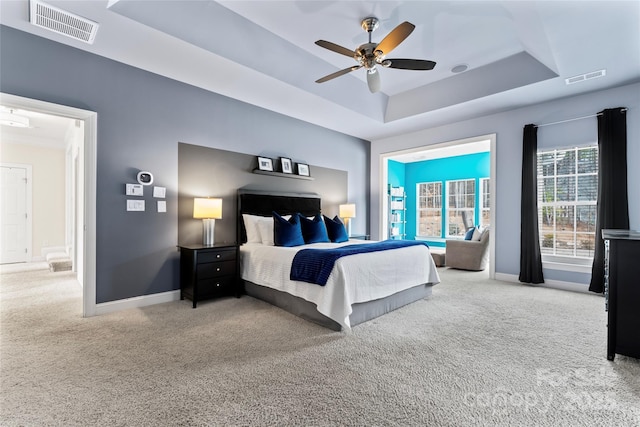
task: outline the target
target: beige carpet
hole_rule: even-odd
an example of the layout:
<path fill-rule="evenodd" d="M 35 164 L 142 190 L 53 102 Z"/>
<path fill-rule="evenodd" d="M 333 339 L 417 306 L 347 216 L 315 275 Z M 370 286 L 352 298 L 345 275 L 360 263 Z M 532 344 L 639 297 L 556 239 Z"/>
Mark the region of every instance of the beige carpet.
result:
<path fill-rule="evenodd" d="M 87 319 L 81 318 L 80 290 L 71 272 L 50 272 L 46 263 L 25 268 L 1 268 L 0 424 L 4 426 L 250 426 L 254 425 L 351 426 L 629 426 L 640 425 L 640 362 L 619 355 L 613 363 L 606 360 L 606 319 L 602 297 L 491 281 L 484 274 L 440 269 L 443 283 L 435 287 L 433 296 L 354 328 L 351 334 L 331 332 L 250 297 L 223 299 L 199 304 L 195 311 L 187 300 Z"/>

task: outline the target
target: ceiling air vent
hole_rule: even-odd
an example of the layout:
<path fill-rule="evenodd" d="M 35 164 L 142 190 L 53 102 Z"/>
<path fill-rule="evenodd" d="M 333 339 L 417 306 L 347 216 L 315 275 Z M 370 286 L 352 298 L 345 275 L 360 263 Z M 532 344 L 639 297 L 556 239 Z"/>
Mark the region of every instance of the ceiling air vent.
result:
<path fill-rule="evenodd" d="M 580 82 L 601 77 L 605 76 L 606 74 L 606 70 L 604 69 L 579 75 L 575 76 L 565 79 L 566 84 L 569 85 Z"/>
<path fill-rule="evenodd" d="M 98 23 L 47 4 L 38 0 L 30 0 L 30 21 L 33 25 L 50 30 L 55 32 L 87 43 L 92 44 L 99 26 Z"/>

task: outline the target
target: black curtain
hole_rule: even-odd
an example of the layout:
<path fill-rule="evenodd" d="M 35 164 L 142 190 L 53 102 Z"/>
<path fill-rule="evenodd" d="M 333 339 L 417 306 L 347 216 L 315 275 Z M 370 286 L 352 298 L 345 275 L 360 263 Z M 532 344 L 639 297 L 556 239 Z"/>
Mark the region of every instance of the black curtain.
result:
<path fill-rule="evenodd" d="M 627 181 L 627 161 L 626 108 L 616 108 L 604 110 L 598 114 L 598 151 L 599 155 L 598 164 L 598 188 L 595 248 L 591 280 L 589 290 L 598 293 L 604 293 L 604 243 L 602 236 L 602 229 L 629 229 Z"/>
<path fill-rule="evenodd" d="M 537 200 L 537 126 L 529 124 L 524 127 L 522 168 L 521 199 L 521 220 L 520 265 L 519 281 L 527 283 L 544 283 L 542 268 L 541 253 L 539 243 Z"/>

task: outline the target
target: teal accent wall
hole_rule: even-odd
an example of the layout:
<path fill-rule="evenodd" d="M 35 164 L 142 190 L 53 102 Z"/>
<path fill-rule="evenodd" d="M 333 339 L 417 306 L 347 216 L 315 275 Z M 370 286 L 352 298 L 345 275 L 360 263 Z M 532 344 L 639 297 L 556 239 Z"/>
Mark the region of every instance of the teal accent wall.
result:
<path fill-rule="evenodd" d="M 388 181 L 387 190 L 390 186 L 395 187 L 405 187 L 406 168 L 406 164 L 397 161 L 389 160 L 388 163 Z M 389 236 L 391 238 L 402 239 L 401 235 L 406 233 L 406 224 L 397 224 L 397 223 L 393 225 L 400 228 L 400 236 L 393 237 Z M 402 219 L 406 222 L 406 217 Z M 405 190 L 406 193 L 406 187 Z"/>
<path fill-rule="evenodd" d="M 446 180 L 476 179 L 476 195 L 480 193 L 479 178 L 486 178 L 490 176 L 490 152 L 471 154 L 404 164 L 404 175 L 405 191 L 407 195 L 407 212 L 406 239 L 411 240 L 415 239 L 416 233 L 416 221 L 417 183 L 440 181 L 443 187 L 443 222 L 442 229 L 444 234 L 444 212 L 446 192 Z M 479 207 L 477 202 L 475 216 L 479 219 Z M 444 243 L 430 242 L 434 246 L 444 246 Z M 391 177 L 391 161 L 389 167 L 389 177 Z"/>
<path fill-rule="evenodd" d="M 394 187 L 405 186 L 405 181 L 406 165 L 403 163 L 391 160 L 388 160 L 388 184 Z"/>

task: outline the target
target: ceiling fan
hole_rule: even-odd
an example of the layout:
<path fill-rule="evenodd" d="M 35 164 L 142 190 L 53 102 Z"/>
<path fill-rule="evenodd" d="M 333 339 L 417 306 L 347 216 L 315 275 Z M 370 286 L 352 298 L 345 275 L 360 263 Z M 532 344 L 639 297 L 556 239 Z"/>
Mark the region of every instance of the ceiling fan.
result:
<path fill-rule="evenodd" d="M 379 27 L 379 20 L 374 17 L 367 17 L 361 21 L 362 28 L 369 33 L 369 42 L 361 45 L 354 51 L 324 40 L 315 41 L 317 45 L 340 54 L 354 58 L 359 64 L 330 74 L 317 80 L 316 83 L 322 83 L 364 67 L 367 71 L 367 81 L 370 92 L 374 93 L 380 91 L 380 78 L 377 65 L 387 68 L 391 68 L 411 70 L 432 70 L 437 63 L 428 60 L 410 59 L 387 59 L 386 56 L 412 33 L 415 28 L 413 24 L 406 21 L 400 24 L 395 28 L 379 43 L 372 43 L 371 38 L 372 32 Z"/>

